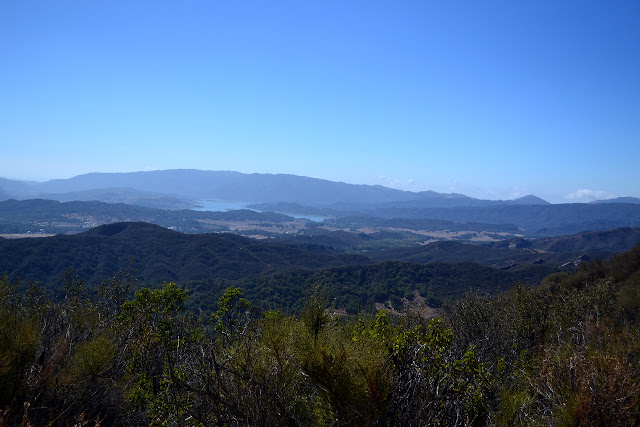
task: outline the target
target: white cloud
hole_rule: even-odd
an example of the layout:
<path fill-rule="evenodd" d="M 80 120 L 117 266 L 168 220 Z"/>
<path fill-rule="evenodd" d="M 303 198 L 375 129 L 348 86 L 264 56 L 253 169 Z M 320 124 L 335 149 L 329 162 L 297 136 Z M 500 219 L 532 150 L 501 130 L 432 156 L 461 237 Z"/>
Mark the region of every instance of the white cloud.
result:
<path fill-rule="evenodd" d="M 564 198 L 571 201 L 580 202 L 587 202 L 597 200 L 608 199 L 616 197 L 616 195 L 602 190 L 583 189 L 579 189 L 572 193 L 565 195 Z"/>
<path fill-rule="evenodd" d="M 381 185 L 392 188 L 408 191 L 422 191 L 426 188 L 424 185 L 416 181 L 412 177 L 405 180 L 384 176 L 382 175 L 377 178 L 381 181 Z"/>
<path fill-rule="evenodd" d="M 529 195 L 531 193 L 530 192 L 527 187 L 521 186 L 515 186 L 505 193 L 509 194 L 506 197 L 507 200 L 512 200 Z"/>
<path fill-rule="evenodd" d="M 453 179 L 446 185 L 434 187 L 434 191 L 463 194 L 475 198 L 491 200 L 512 200 L 531 194 L 531 190 L 525 186 L 516 185 L 509 188 L 505 187 L 500 187 L 490 186 L 482 187 L 455 179 Z"/>

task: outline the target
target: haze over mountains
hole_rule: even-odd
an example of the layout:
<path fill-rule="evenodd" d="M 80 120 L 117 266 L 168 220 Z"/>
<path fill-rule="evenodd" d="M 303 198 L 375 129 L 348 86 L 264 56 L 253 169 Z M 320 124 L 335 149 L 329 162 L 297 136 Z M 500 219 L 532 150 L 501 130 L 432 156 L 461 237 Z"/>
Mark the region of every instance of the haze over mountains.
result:
<path fill-rule="evenodd" d="M 357 185 L 293 175 L 279 174 L 247 174 L 225 171 L 177 170 L 122 173 L 90 173 L 67 179 L 58 179 L 44 182 L 22 181 L 0 179 L 0 197 L 7 199 L 46 198 L 63 201 L 76 200 L 91 200 L 114 201 L 119 193 L 122 199 L 137 197 L 177 197 L 186 202 L 208 199 L 224 201 L 241 201 L 257 203 L 274 203 L 285 202 L 316 206 L 326 206 L 339 204 L 343 207 L 356 207 L 364 205 L 398 203 L 405 207 L 489 206 L 499 204 L 548 204 L 543 200 L 531 195 L 508 201 L 481 200 L 455 193 L 447 194 L 432 191 L 412 192 L 393 189 L 377 185 Z M 167 201 L 167 209 L 172 207 L 171 201 Z"/>
<path fill-rule="evenodd" d="M 616 198 L 601 200 L 597 200 L 590 202 L 594 204 L 603 203 L 625 203 L 640 204 L 640 198 L 632 197 L 616 197 Z"/>
<path fill-rule="evenodd" d="M 174 281 L 192 292 L 191 310 L 204 313 L 214 310 L 219 296 L 230 286 L 239 287 L 261 309 L 298 307 L 313 286 L 324 288 L 342 314 L 357 314 L 362 308 L 407 310 L 414 305 L 430 315 L 443 304 L 463 297 L 470 289 L 493 294 L 509 289 L 516 283 L 543 284 L 547 277 L 564 277 L 590 261 L 607 259 L 640 243 L 640 204 L 626 198 L 598 203 L 552 204 L 531 195 L 512 201 L 480 200 L 458 194 L 443 194 L 430 191 L 414 193 L 377 186 L 355 185 L 290 175 L 272 175 L 186 170 L 118 174 L 91 174 L 40 183 L 0 179 L 0 212 L 0 273 L 15 283 L 38 283 L 54 298 L 62 298 L 61 278 L 77 275 L 91 293 L 119 272 L 134 270 L 138 285 L 155 287 L 164 282 Z M 191 208 L 213 201 L 237 201 L 252 208 L 217 212 Z M 323 220 L 294 217 L 295 213 L 322 216 Z"/>
<path fill-rule="evenodd" d="M 482 200 L 455 193 L 447 194 L 432 191 L 412 192 L 371 185 L 356 185 L 300 176 L 280 174 L 245 174 L 237 172 L 191 170 L 179 169 L 157 171 L 122 173 L 90 173 L 71 178 L 40 182 L 0 179 L 0 200 L 17 199 L 22 200 L 38 198 L 65 202 L 78 201 L 98 201 L 173 210 L 192 209 L 207 201 L 229 201 L 247 204 L 249 208 L 265 212 L 310 215 L 327 218 L 358 218 L 359 227 L 367 226 L 373 220 L 367 218 L 432 220 L 425 229 L 433 228 L 433 221 L 447 221 L 458 224 L 476 224 L 465 228 L 471 231 L 487 230 L 502 231 L 537 236 L 567 235 L 587 231 L 604 230 L 619 227 L 640 227 L 640 205 L 637 198 L 628 197 L 599 201 L 595 203 L 551 204 L 531 194 L 514 200 Z M 123 208 L 100 207 L 99 210 L 110 211 L 113 219 L 94 222 L 95 225 L 124 220 L 146 221 L 150 218 L 166 218 L 168 214 L 159 212 L 123 216 Z M 196 225 L 193 213 L 185 213 L 182 217 L 182 225 L 187 216 L 193 225 L 183 230 L 189 232 L 218 231 L 214 228 L 199 230 L 200 226 L 212 218 L 199 218 Z M 95 211 L 95 207 L 73 205 L 77 211 L 60 214 L 78 217 L 91 216 L 84 208 Z M 439 224 L 442 229 L 464 231 L 459 225 Z M 158 220 L 150 220 L 165 226 L 176 225 L 174 220 Z M 42 219 L 38 221 L 51 223 L 53 219 Z M 62 206 L 50 207 L 57 212 Z"/>
<path fill-rule="evenodd" d="M 208 171 L 188 169 L 177 169 L 123 173 L 89 173 L 66 179 L 58 179 L 42 182 L 12 180 L 0 177 L 0 200 L 10 199 L 44 198 L 62 201 L 79 200 L 94 200 L 149 205 L 166 208 L 181 208 L 190 206 L 199 200 L 238 201 L 257 203 L 296 203 L 302 205 L 332 207 L 343 209 L 360 209 L 368 205 L 383 207 L 418 208 L 439 207 L 512 205 L 548 205 L 546 201 L 532 194 L 512 200 L 482 200 L 455 193 L 439 193 L 432 191 L 411 192 L 375 185 L 358 185 L 287 174 L 246 174 L 229 171 Z M 639 203 L 640 199 L 629 197 L 621 197 L 614 199 L 596 201 L 592 203 Z"/>

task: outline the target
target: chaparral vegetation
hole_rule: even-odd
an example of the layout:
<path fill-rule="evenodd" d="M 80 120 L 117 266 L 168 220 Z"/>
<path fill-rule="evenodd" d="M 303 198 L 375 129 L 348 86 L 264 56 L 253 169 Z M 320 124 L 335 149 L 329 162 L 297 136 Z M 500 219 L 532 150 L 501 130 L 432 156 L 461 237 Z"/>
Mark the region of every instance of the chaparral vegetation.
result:
<path fill-rule="evenodd" d="M 606 261 L 585 264 L 574 274 L 554 273 L 537 286 L 518 286 L 494 296 L 473 292 L 444 306 L 440 316 L 427 318 L 418 314 L 365 310 L 350 316 L 335 316 L 324 288 L 317 286 L 308 292 L 300 310 L 257 310 L 238 287 L 228 287 L 213 310 L 199 313 L 185 309 L 190 293 L 171 282 L 156 288 L 141 288 L 129 296 L 134 279 L 128 271 L 104 281 L 96 292 L 88 292 L 82 280 L 69 271 L 61 280 L 65 297 L 51 301 L 36 283 L 25 284 L 3 277 L 0 286 L 0 425 L 333 425 L 636 425 L 640 424 L 640 246 Z"/>

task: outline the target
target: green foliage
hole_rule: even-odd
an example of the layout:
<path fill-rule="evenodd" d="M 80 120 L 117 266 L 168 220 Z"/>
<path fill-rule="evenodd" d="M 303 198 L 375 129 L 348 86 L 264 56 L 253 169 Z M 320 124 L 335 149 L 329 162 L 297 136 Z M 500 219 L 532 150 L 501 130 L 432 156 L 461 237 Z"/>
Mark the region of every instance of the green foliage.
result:
<path fill-rule="evenodd" d="M 413 297 L 413 291 L 417 291 L 422 297 L 428 300 L 431 306 L 440 306 L 444 302 L 462 297 L 470 288 L 492 293 L 512 287 L 518 277 L 512 273 L 470 263 L 451 264 L 439 263 L 426 264 L 388 261 L 376 264 L 335 267 L 316 271 L 302 270 L 284 272 L 247 279 L 235 283 L 243 288 L 248 299 L 260 304 L 260 308 L 265 309 L 280 307 L 289 307 L 294 310 L 301 310 L 304 296 L 308 289 L 318 286 L 323 288 L 327 298 L 331 299 L 336 308 L 346 308 L 349 314 L 357 314 L 362 308 L 371 309 L 376 302 L 382 303 L 391 300 L 395 308 L 402 308 L 402 299 L 407 295 Z M 196 292 L 198 294 L 210 292 L 211 286 L 202 285 Z M 225 282 L 213 284 L 214 289 L 222 291 Z"/>
<path fill-rule="evenodd" d="M 306 300 L 306 302 L 301 312 L 301 317 L 302 321 L 308 329 L 316 343 L 320 333 L 326 326 L 330 319 L 327 312 L 328 308 L 328 300 L 326 296 L 322 296 L 318 286 L 314 286 L 311 295 Z"/>
<path fill-rule="evenodd" d="M 24 383 L 28 366 L 32 363 L 39 345 L 40 331 L 37 324 L 33 318 L 20 318 L 15 312 L 11 313 L 9 310 L 1 309 L 0 314 L 0 384 L 0 402 L 7 402 L 13 397 L 19 394 Z"/>
<path fill-rule="evenodd" d="M 240 323 L 242 318 L 250 307 L 250 303 L 246 299 L 242 297 L 242 289 L 232 286 L 227 288 L 218 301 L 218 310 L 212 314 L 212 318 L 215 323 L 216 331 L 221 332 L 235 329 Z"/>
<path fill-rule="evenodd" d="M 135 408 L 142 408 L 148 404 L 154 407 L 165 398 L 162 388 L 166 387 L 164 373 L 167 363 L 169 371 L 173 369 L 171 365 L 171 351 L 180 345 L 179 336 L 176 332 L 179 324 L 179 313 L 184 310 L 183 304 L 187 298 L 187 291 L 180 289 L 173 283 L 165 283 L 162 289 L 152 290 L 144 288 L 136 292 L 133 300 L 124 302 L 122 312 L 119 316 L 119 330 L 127 337 L 129 356 L 127 371 L 133 386 L 127 393 L 129 401 Z"/>
<path fill-rule="evenodd" d="M 320 394 L 330 406 L 333 416 L 342 422 L 349 424 L 367 424 L 381 418 L 388 408 L 387 399 L 391 385 L 390 364 L 387 358 L 388 350 L 385 342 L 365 334 L 354 340 L 352 326 L 335 322 L 327 322 L 317 335 L 313 328 L 308 328 L 308 343 L 302 342 L 301 369 L 318 389 Z"/>
<path fill-rule="evenodd" d="M 447 317 L 462 345 L 477 344 L 477 355 L 502 383 L 496 394 L 496 421 L 505 425 L 636 425 L 639 421 L 637 414 L 640 376 L 640 361 L 638 325 L 629 309 L 636 311 L 640 300 L 630 301 L 629 296 L 634 295 L 638 287 L 637 275 L 640 256 L 638 248 L 606 263 L 599 262 L 582 267 L 576 275 L 552 275 L 538 288 L 518 287 L 493 299 L 472 294 L 448 307 Z M 494 367 L 491 360 L 499 360 Z"/>
<path fill-rule="evenodd" d="M 112 368 L 115 355 L 117 349 L 115 343 L 112 338 L 104 335 L 100 335 L 77 345 L 71 360 L 71 375 L 74 381 L 96 380 L 102 377 Z"/>
<path fill-rule="evenodd" d="M 440 319 L 362 310 L 357 316 L 339 317 L 330 313 L 328 291 L 319 285 L 310 291 L 298 316 L 281 310 L 252 313 L 240 287 L 229 287 L 223 292 L 213 313 L 197 316 L 185 309 L 188 292 L 169 282 L 158 289 L 140 288 L 129 301 L 124 297 L 131 281 L 124 273 L 110 279 L 97 294 L 85 294 L 81 281 L 70 271 L 65 277 L 66 299 L 50 302 L 34 283 L 27 286 L 0 276 L 0 425 L 76 425 L 80 424 L 143 425 L 327 425 L 337 421 L 342 425 L 637 425 L 640 421 L 640 325 L 638 321 L 640 248 L 611 260 L 582 267 L 575 275 L 553 275 L 539 287 L 518 286 L 496 296 L 473 292 L 447 305 Z M 353 269 L 353 278 L 369 280 L 366 269 Z M 402 264 L 389 263 L 386 268 L 408 273 Z M 123 303 L 117 309 L 110 296 Z"/>

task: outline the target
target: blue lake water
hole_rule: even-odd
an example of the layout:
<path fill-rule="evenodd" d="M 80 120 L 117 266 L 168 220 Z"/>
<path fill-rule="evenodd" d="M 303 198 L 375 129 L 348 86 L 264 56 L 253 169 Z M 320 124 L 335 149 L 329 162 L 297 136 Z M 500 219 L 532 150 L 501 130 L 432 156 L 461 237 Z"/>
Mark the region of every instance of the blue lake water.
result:
<path fill-rule="evenodd" d="M 194 209 L 198 211 L 207 211 L 222 212 L 232 210 L 249 209 L 245 207 L 253 202 L 239 202 L 217 201 L 203 200 L 199 200 L 197 203 L 203 207 Z M 254 210 L 253 208 L 248 210 Z"/>
<path fill-rule="evenodd" d="M 245 207 L 253 203 L 254 202 L 246 201 L 239 201 L 235 202 L 223 201 L 199 200 L 197 203 L 203 207 L 194 209 L 198 211 L 208 211 L 221 212 L 233 210 L 247 209 L 259 212 L 258 210 Z M 293 214 L 284 212 L 278 212 L 299 219 L 307 219 L 318 222 L 323 221 L 326 217 Z"/>

